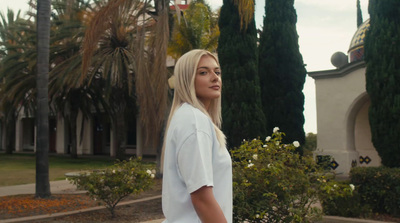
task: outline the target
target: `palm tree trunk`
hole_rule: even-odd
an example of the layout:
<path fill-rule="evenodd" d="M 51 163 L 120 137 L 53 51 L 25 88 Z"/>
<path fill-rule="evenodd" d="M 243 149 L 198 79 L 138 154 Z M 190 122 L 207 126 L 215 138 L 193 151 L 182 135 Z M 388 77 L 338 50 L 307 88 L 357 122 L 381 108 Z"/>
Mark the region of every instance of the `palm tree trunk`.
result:
<path fill-rule="evenodd" d="M 50 0 L 38 0 L 37 5 L 37 84 L 37 110 L 36 114 L 37 132 L 36 159 L 36 188 L 35 197 L 46 198 L 50 197 L 49 168 L 48 154 L 49 146 L 49 122 L 48 117 L 49 113 L 48 96 L 48 84 L 49 62 L 50 19 L 51 5 Z"/>

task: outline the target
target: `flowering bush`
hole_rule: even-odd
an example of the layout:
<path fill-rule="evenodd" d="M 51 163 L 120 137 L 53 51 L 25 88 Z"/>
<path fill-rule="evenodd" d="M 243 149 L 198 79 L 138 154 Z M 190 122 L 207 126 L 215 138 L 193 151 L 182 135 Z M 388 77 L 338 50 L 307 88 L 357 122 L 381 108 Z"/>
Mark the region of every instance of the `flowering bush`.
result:
<path fill-rule="evenodd" d="M 102 171 L 81 174 L 79 177 L 70 178 L 69 180 L 79 187 L 87 190 L 90 197 L 103 201 L 110 212 L 112 217 L 115 217 L 115 207 L 124 198 L 131 194 L 138 194 L 151 187 L 153 183 L 153 179 L 155 176 L 155 170 L 149 170 L 144 167 L 140 159 L 129 159 L 129 161 L 118 162 L 112 166 Z"/>
<path fill-rule="evenodd" d="M 324 214 L 329 215 L 341 216 L 346 217 L 367 217 L 371 212 L 370 208 L 366 205 L 362 205 L 362 202 L 360 201 L 360 197 L 354 185 L 349 183 L 346 181 L 344 182 L 337 182 L 333 184 L 326 184 L 322 187 L 322 191 L 319 195 Z"/>
<path fill-rule="evenodd" d="M 273 132 L 272 136 L 269 136 L 264 140 L 255 139 L 251 141 L 244 141 L 240 147 L 232 150 L 233 166 L 234 211 L 234 222 L 311 222 L 321 217 L 323 212 L 313 204 L 318 203 L 318 195 L 336 183 L 332 180 L 328 180 L 323 171 L 316 163 L 312 157 L 303 157 L 294 151 L 300 144 L 296 141 L 291 144 L 282 144 L 282 137 L 285 135 L 276 127 Z"/>

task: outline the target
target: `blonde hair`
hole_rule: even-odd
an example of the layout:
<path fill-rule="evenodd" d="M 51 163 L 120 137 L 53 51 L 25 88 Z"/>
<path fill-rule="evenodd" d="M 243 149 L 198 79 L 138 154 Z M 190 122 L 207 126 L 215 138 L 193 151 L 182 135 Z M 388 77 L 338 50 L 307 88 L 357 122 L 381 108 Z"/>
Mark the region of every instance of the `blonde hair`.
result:
<path fill-rule="evenodd" d="M 171 120 L 175 112 L 183 103 L 187 103 L 198 109 L 208 116 L 212 120 L 216 134 L 218 140 L 221 147 L 225 147 L 226 141 L 225 136 L 221 130 L 220 130 L 222 122 L 221 109 L 221 97 L 212 100 L 207 111 L 202 102 L 197 98 L 195 90 L 195 77 L 199 61 L 204 56 L 210 56 L 219 64 L 218 58 L 213 54 L 206 50 L 196 49 L 188 52 L 179 58 L 175 66 L 174 71 L 175 80 L 174 85 L 174 96 L 173 101 L 167 123 L 166 128 L 166 132 L 167 132 Z M 162 151 L 162 161 L 164 156 L 166 133 L 164 137 L 164 145 Z"/>

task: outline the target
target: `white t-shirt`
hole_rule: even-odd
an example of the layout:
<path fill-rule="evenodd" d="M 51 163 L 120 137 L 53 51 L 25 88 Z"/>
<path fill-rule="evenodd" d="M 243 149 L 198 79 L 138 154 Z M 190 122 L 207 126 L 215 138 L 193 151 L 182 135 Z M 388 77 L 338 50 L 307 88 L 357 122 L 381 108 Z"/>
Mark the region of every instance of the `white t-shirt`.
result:
<path fill-rule="evenodd" d="M 189 104 L 185 103 L 177 109 L 171 120 L 166 136 L 166 144 L 164 156 L 162 199 L 162 206 L 164 215 L 166 219 L 163 223 L 190 223 L 201 222 L 192 204 L 190 194 L 204 186 L 212 186 L 214 195 L 226 218 L 228 223 L 232 223 L 232 167 L 231 158 L 225 147 L 221 148 L 215 132 L 213 124 L 209 117 Z"/>

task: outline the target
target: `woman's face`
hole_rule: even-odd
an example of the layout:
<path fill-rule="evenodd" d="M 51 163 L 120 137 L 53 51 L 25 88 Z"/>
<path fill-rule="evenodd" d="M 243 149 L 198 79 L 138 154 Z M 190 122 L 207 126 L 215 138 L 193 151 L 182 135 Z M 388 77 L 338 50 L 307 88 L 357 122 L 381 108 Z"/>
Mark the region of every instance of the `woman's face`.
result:
<path fill-rule="evenodd" d="M 202 102 L 207 110 L 209 106 L 212 99 L 215 99 L 221 96 L 221 89 L 222 85 L 221 78 L 221 72 L 220 68 L 218 64 L 214 58 L 208 55 L 203 55 L 200 60 L 196 71 L 195 82 L 195 90 L 197 98 Z"/>

